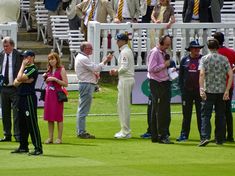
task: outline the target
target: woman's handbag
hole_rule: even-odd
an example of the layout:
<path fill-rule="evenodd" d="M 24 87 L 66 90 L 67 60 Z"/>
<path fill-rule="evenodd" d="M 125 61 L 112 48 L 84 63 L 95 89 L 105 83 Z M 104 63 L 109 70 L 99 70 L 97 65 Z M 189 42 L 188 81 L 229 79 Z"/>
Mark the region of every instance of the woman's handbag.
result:
<path fill-rule="evenodd" d="M 43 87 L 45 82 L 43 80 L 43 82 L 40 88 L 38 89 L 34 89 L 39 92 L 40 92 L 39 101 L 45 101 L 45 99 L 46 91 L 44 87 Z"/>
<path fill-rule="evenodd" d="M 57 91 L 57 95 L 59 103 L 60 102 L 67 102 L 68 101 L 67 94 L 66 95 L 65 90 L 66 92 L 68 91 L 64 88 L 62 88 L 62 90 Z"/>

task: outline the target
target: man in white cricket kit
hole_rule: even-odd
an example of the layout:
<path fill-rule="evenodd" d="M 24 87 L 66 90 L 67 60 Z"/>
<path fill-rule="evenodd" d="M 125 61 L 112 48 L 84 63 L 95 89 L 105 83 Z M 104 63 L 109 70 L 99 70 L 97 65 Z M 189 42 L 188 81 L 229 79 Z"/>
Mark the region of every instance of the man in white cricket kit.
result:
<path fill-rule="evenodd" d="M 116 138 L 131 138 L 130 121 L 130 100 L 131 92 L 133 88 L 135 82 L 134 77 L 134 58 L 132 50 L 130 49 L 128 45 L 128 41 L 129 39 L 127 35 L 123 33 L 121 33 L 116 35 L 117 44 L 119 48 L 120 52 L 120 54 L 118 58 L 118 69 L 114 69 L 110 70 L 110 75 L 119 77 L 118 86 L 118 102 L 117 100 L 119 118 L 121 127 L 120 131 L 113 136 Z"/>

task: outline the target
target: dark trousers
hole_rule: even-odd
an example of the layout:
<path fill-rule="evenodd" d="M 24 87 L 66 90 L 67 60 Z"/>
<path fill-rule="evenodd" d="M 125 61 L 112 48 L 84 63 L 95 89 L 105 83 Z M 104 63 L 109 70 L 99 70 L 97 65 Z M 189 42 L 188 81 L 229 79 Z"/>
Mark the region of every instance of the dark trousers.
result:
<path fill-rule="evenodd" d="M 151 127 L 152 141 L 155 141 L 167 138 L 169 134 L 169 128 L 171 119 L 170 110 L 171 90 L 171 82 L 169 81 L 157 82 L 156 80 L 150 79 L 150 88 L 152 96 L 152 104 L 151 123 Z"/>
<path fill-rule="evenodd" d="M 148 99 L 147 112 L 147 122 L 148 126 L 147 129 L 147 133 L 151 134 L 151 118 L 152 104 L 152 97 L 150 94 L 148 98 L 150 99 Z"/>
<path fill-rule="evenodd" d="M 200 135 L 201 129 L 201 99 L 199 91 L 189 91 L 185 90 L 183 91 L 182 92 L 182 103 L 183 119 L 182 124 L 181 135 L 183 135 L 187 137 L 188 138 L 190 131 L 191 122 L 193 106 L 193 102 L 195 102 L 196 113 L 197 121 L 197 125 L 199 133 Z"/>
<path fill-rule="evenodd" d="M 70 30 L 79 30 L 79 29 L 81 26 L 81 22 L 80 18 L 76 15 L 74 18 L 69 20 L 69 26 Z"/>
<path fill-rule="evenodd" d="M 37 111 L 37 99 L 36 95 L 28 95 L 24 96 L 20 96 L 19 103 L 19 108 L 20 128 L 20 148 L 23 149 L 28 149 L 28 137 L 30 133 L 31 140 L 34 146 L 34 149 L 37 151 L 42 151 L 42 146 L 40 132 L 38 124 Z"/>
<path fill-rule="evenodd" d="M 231 103 L 233 95 L 233 89 L 232 87 L 229 91 L 229 100 L 225 101 L 225 110 L 226 124 L 227 138 L 228 139 L 233 139 L 233 119 L 232 110 Z M 226 136 L 224 137 L 225 139 L 226 137 Z"/>
<path fill-rule="evenodd" d="M 213 109 L 213 105 L 215 109 L 215 126 L 216 130 L 215 133 L 215 137 L 217 142 L 223 142 L 224 138 L 225 128 L 225 102 L 223 99 L 223 93 L 214 94 L 206 93 L 207 99 L 202 101 L 202 112 L 201 116 L 202 121 L 201 130 L 201 138 L 202 140 L 211 138 L 211 123 L 210 121 Z"/>
<path fill-rule="evenodd" d="M 142 23 L 150 23 L 151 21 L 151 16 L 154 6 L 147 6 L 147 8 L 146 15 L 142 16 Z"/>
<path fill-rule="evenodd" d="M 1 91 L 1 97 L 2 115 L 2 119 L 4 136 L 9 137 L 13 136 L 12 135 L 11 130 L 12 126 L 11 115 L 11 109 L 13 109 L 13 119 L 14 135 L 16 139 L 19 139 L 20 132 L 19 131 L 19 119 L 17 115 L 17 108 L 19 97 L 17 96 L 17 92 L 15 87 L 11 86 L 9 87 L 3 87 Z"/>

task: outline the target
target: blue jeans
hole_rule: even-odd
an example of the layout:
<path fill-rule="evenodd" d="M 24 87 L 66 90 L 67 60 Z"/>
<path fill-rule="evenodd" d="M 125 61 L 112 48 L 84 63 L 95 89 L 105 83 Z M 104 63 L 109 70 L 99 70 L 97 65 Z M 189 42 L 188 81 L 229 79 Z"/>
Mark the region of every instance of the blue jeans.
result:
<path fill-rule="evenodd" d="M 202 120 L 201 129 L 201 136 L 202 140 L 206 139 L 210 139 L 211 135 L 211 123 L 210 121 L 212 113 L 213 107 L 214 105 L 215 111 L 215 124 L 216 132 L 215 137 L 217 142 L 222 142 L 224 138 L 225 128 L 225 102 L 223 99 L 223 93 L 214 94 L 206 93 L 207 99 L 204 101 L 202 101 L 202 112 L 201 116 Z"/>
<path fill-rule="evenodd" d="M 80 83 L 78 84 L 79 98 L 79 105 L 77 113 L 77 133 L 80 134 L 86 132 L 85 128 L 86 126 L 86 117 L 88 114 L 91 106 L 92 100 L 92 96 L 95 89 L 95 84 L 89 83 Z"/>

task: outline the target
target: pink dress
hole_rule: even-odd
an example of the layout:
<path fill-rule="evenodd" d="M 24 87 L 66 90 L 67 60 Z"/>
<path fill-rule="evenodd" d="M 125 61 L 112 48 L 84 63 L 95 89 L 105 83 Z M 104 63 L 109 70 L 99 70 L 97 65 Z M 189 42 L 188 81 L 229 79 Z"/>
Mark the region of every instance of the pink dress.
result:
<path fill-rule="evenodd" d="M 51 122 L 55 122 L 54 121 L 58 122 L 62 122 L 63 120 L 63 112 L 64 106 L 63 102 L 59 102 L 57 96 L 57 92 L 58 90 L 62 90 L 61 85 L 60 85 L 54 81 L 49 81 L 51 82 L 47 82 L 45 99 L 44 108 L 44 120 Z M 62 70 L 61 66 L 59 69 L 58 67 L 54 73 L 47 73 L 47 75 L 48 77 L 52 76 L 58 78 L 56 79 L 62 80 L 61 73 L 61 68 Z"/>

